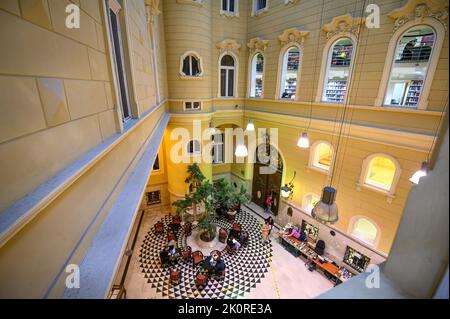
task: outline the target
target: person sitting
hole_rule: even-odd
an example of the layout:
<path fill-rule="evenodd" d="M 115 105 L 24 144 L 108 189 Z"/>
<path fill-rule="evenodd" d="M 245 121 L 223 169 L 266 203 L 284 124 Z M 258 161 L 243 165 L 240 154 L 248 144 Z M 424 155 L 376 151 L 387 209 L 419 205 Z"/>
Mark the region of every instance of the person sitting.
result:
<path fill-rule="evenodd" d="M 292 237 L 296 239 L 299 239 L 301 236 L 300 232 L 295 228 L 290 228 L 292 229 L 288 229 L 286 236 L 288 237 Z"/>
<path fill-rule="evenodd" d="M 246 246 L 248 245 L 249 235 L 247 231 L 242 231 L 239 238 L 239 241 L 242 246 Z"/>
<path fill-rule="evenodd" d="M 170 259 L 168 251 L 168 249 L 167 247 L 163 249 L 160 253 L 160 257 L 161 263 L 162 265 L 166 265 L 170 263 Z"/>
<path fill-rule="evenodd" d="M 227 240 L 227 248 L 226 246 L 227 251 L 231 253 L 235 252 L 239 249 L 241 245 L 240 245 L 239 241 L 236 240 L 233 235 L 230 235 Z"/>

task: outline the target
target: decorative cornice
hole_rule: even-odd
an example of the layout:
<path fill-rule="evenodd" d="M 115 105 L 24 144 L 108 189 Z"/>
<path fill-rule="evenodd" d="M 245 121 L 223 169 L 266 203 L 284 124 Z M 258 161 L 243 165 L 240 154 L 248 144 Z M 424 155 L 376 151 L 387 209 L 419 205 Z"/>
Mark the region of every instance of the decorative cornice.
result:
<path fill-rule="evenodd" d="M 236 41 L 232 39 L 224 39 L 224 40 L 216 44 L 216 46 L 220 51 L 220 53 L 231 51 L 235 53 L 238 53 L 241 47 L 241 44 L 240 44 Z"/>
<path fill-rule="evenodd" d="M 161 12 L 159 9 L 160 0 L 145 0 L 145 4 L 147 9 L 146 13 L 147 17 L 147 22 L 153 22 L 155 16 L 158 16 Z"/>
<path fill-rule="evenodd" d="M 290 4 L 295 4 L 299 2 L 299 0 L 285 0 L 284 3 L 286 5 L 292 3 Z"/>
<path fill-rule="evenodd" d="M 296 27 L 285 30 L 278 38 L 282 46 L 289 44 L 297 44 L 303 47 L 304 39 L 308 36 L 309 32 L 310 31 L 301 31 L 297 30 Z"/>
<path fill-rule="evenodd" d="M 322 29 L 326 34 L 327 39 L 329 39 L 337 34 L 351 33 L 357 37 L 359 32 L 360 25 L 363 25 L 364 19 L 360 17 L 354 18 L 349 14 L 338 16 L 333 18 L 330 23 L 324 25 Z"/>
<path fill-rule="evenodd" d="M 252 38 L 247 45 L 250 51 L 250 53 L 253 53 L 257 51 L 258 50 L 264 52 L 266 49 L 269 43 L 269 40 L 264 40 L 260 38 L 256 37 L 257 38 Z"/>
<path fill-rule="evenodd" d="M 431 0 L 427 1 L 421 0 L 409 0 L 405 5 L 399 8 L 392 11 L 388 14 L 388 17 L 395 20 L 394 25 L 394 32 L 399 28 L 405 24 L 410 21 L 415 21 L 420 24 L 426 17 L 433 18 L 437 20 L 442 24 L 447 31 L 448 6 L 448 2 L 444 1 L 435 1 Z"/>

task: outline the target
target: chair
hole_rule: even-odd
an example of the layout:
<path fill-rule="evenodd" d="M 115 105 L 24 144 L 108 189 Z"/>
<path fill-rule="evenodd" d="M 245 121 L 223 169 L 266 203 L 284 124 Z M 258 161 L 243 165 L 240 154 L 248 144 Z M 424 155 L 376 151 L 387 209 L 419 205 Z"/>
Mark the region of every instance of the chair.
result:
<path fill-rule="evenodd" d="M 176 237 L 174 233 L 173 232 L 169 232 L 171 233 L 168 233 L 168 242 L 173 241 L 171 240 L 176 240 Z"/>
<path fill-rule="evenodd" d="M 220 258 L 222 255 L 221 251 L 217 250 L 212 250 L 214 251 L 211 251 L 210 255 L 213 256 L 215 254 Z"/>
<path fill-rule="evenodd" d="M 242 231 L 239 238 L 240 244 L 243 246 L 247 246 L 248 244 L 249 239 L 249 235 L 247 231 Z"/>
<path fill-rule="evenodd" d="M 232 211 L 234 212 L 228 212 L 227 215 L 228 219 L 230 222 L 234 222 L 236 217 L 236 211 Z"/>
<path fill-rule="evenodd" d="M 196 277 L 195 282 L 198 287 L 204 287 L 206 286 L 208 282 L 208 278 L 205 274 L 201 273 L 199 273 Z"/>
<path fill-rule="evenodd" d="M 203 262 L 203 257 L 204 259 L 203 253 L 200 251 L 194 251 L 192 254 L 193 266 L 195 267 L 199 265 L 199 264 Z"/>
<path fill-rule="evenodd" d="M 241 225 L 238 223 L 233 223 L 233 230 L 237 232 L 241 232 Z"/>
<path fill-rule="evenodd" d="M 170 272 L 170 282 L 173 284 L 178 284 L 180 282 L 181 276 L 181 272 L 175 269 L 171 269 Z"/>
<path fill-rule="evenodd" d="M 164 226 L 162 222 L 160 221 L 158 221 L 155 225 L 155 234 L 162 234 L 164 231 Z"/>
<path fill-rule="evenodd" d="M 192 227 L 192 223 L 188 222 L 186 224 L 185 222 L 184 228 L 184 232 L 186 236 L 190 236 L 191 235 Z"/>
<path fill-rule="evenodd" d="M 322 240 L 318 240 L 315 247 L 314 251 L 320 256 L 324 254 L 325 246 L 326 246 L 324 241 Z"/>
<path fill-rule="evenodd" d="M 228 236 L 228 233 L 226 229 L 222 228 L 220 228 L 219 231 L 219 240 L 221 243 L 225 243 Z"/>
<path fill-rule="evenodd" d="M 182 251 L 181 255 L 182 255 L 183 262 L 184 260 L 185 262 L 190 260 L 191 258 L 191 256 L 192 250 L 190 246 L 188 246 Z"/>

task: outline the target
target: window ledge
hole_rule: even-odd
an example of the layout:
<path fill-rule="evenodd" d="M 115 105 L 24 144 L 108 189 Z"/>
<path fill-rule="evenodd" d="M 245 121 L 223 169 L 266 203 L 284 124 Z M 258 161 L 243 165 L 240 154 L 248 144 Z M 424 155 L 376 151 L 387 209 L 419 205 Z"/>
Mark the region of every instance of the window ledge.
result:
<path fill-rule="evenodd" d="M 252 16 L 257 17 L 262 16 L 268 13 L 269 10 L 267 6 L 266 8 L 261 9 L 257 11 L 254 11 Z"/>
<path fill-rule="evenodd" d="M 220 15 L 228 18 L 239 18 L 239 14 L 238 12 L 234 13 L 236 12 L 230 12 L 222 10 L 220 11 Z"/>
<path fill-rule="evenodd" d="M 359 183 L 357 183 L 356 186 L 356 190 L 358 191 L 362 191 L 363 188 L 374 191 L 378 193 L 386 196 L 386 200 L 388 203 L 392 203 L 393 199 L 397 198 L 396 197 L 394 194 L 389 191 L 379 188 L 375 186 L 364 183 L 363 184 Z"/>
<path fill-rule="evenodd" d="M 312 165 L 308 165 L 307 168 L 308 171 L 312 170 L 315 171 L 319 172 L 328 176 L 332 175 L 331 174 L 330 170 L 323 169 Z"/>
<path fill-rule="evenodd" d="M 201 74 L 197 76 L 189 76 L 182 74 L 180 74 L 180 79 L 183 80 L 203 80 L 204 78 L 203 74 Z"/>

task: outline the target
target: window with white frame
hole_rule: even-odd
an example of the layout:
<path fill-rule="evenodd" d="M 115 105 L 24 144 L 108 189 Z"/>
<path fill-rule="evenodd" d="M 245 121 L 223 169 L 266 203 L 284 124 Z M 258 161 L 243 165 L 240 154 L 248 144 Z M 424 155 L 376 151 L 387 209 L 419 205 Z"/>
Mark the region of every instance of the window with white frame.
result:
<path fill-rule="evenodd" d="M 200 154 L 201 152 L 201 144 L 199 140 L 195 139 L 191 140 L 187 143 L 187 154 L 189 155 L 193 155 Z"/>
<path fill-rule="evenodd" d="M 359 239 L 365 243 L 371 246 L 375 246 L 378 238 L 379 238 L 379 231 L 377 226 L 373 222 L 368 219 L 363 217 L 358 217 L 354 222 L 351 229 L 351 235 Z"/>
<path fill-rule="evenodd" d="M 310 161 L 309 166 L 313 168 L 328 172 L 330 171 L 332 165 L 333 155 L 333 149 L 330 143 L 323 141 L 319 141 L 314 143 L 311 147 Z"/>
<path fill-rule="evenodd" d="M 283 59 L 282 64 L 280 87 L 280 98 L 284 99 L 288 99 L 295 100 L 298 84 L 298 76 L 300 64 L 300 49 L 294 46 L 287 49 L 284 55 Z"/>
<path fill-rule="evenodd" d="M 310 214 L 312 210 L 317 203 L 320 199 L 320 196 L 314 193 L 308 193 L 303 197 L 302 206 L 303 210 Z"/>
<path fill-rule="evenodd" d="M 235 60 L 231 55 L 227 54 L 222 57 L 220 63 L 220 97 L 234 97 L 235 85 L 235 76 L 236 71 Z"/>
<path fill-rule="evenodd" d="M 196 55 L 192 54 L 188 54 L 183 57 L 181 69 L 181 74 L 184 76 L 192 77 L 196 77 L 201 76 L 202 73 L 200 60 Z"/>
<path fill-rule="evenodd" d="M 394 187 L 399 177 L 400 169 L 398 163 L 392 157 L 381 154 L 375 154 L 370 156 L 364 161 L 363 166 L 363 170 L 362 174 L 363 180 L 363 184 L 373 188 L 392 193 Z"/>
<path fill-rule="evenodd" d="M 254 13 L 257 14 L 257 13 L 268 9 L 268 0 L 253 0 L 254 4 Z"/>
<path fill-rule="evenodd" d="M 410 29 L 403 34 L 397 44 L 385 97 L 384 105 L 417 108 L 418 104 L 427 75 L 429 63 L 435 42 L 435 33 L 434 29 L 426 25 L 419 25 Z"/>
<path fill-rule="evenodd" d="M 354 49 L 352 40 L 345 37 L 337 40 L 332 46 L 328 55 L 326 72 L 322 95 L 322 101 L 326 102 L 343 103 L 345 100 L 347 94 L 352 64 L 353 51 Z"/>
<path fill-rule="evenodd" d="M 155 159 L 154 162 L 153 167 L 153 171 L 158 171 L 160 170 L 159 155 L 160 154 L 157 154 Z"/>
<path fill-rule="evenodd" d="M 212 136 L 213 143 L 212 148 L 212 163 L 215 164 L 223 163 L 224 161 L 224 134 L 222 133 L 217 133 Z"/>
<path fill-rule="evenodd" d="M 124 56 L 122 44 L 123 43 L 120 22 L 120 15 L 121 7 L 118 1 L 114 0 L 107 1 L 109 35 L 111 40 L 111 44 L 113 53 L 113 65 L 117 86 L 120 106 L 121 110 L 122 120 L 124 122 L 131 118 L 131 110 L 130 108 L 127 76 L 125 68 Z"/>
<path fill-rule="evenodd" d="M 231 15 L 237 15 L 238 13 L 238 1 L 240 0 L 222 0 L 222 5 L 221 12 L 222 14 Z"/>
<path fill-rule="evenodd" d="M 257 98 L 262 97 L 263 85 L 264 63 L 264 56 L 260 53 L 256 53 L 253 57 L 251 65 L 250 84 L 250 97 Z"/>
<path fill-rule="evenodd" d="M 199 101 L 185 101 L 184 104 L 184 110 L 187 111 L 197 111 L 201 110 L 201 104 L 203 104 Z"/>

